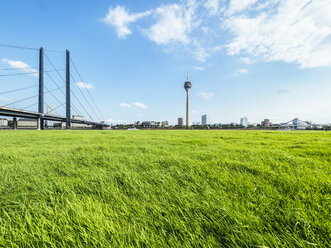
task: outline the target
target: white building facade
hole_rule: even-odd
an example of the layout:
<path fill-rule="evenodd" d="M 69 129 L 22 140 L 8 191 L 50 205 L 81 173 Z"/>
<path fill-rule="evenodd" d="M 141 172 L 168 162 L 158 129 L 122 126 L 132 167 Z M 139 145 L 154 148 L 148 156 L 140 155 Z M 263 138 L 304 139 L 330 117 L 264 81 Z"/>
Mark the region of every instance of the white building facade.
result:
<path fill-rule="evenodd" d="M 240 118 L 240 124 L 241 126 L 248 127 L 249 123 L 248 118 L 246 117 L 242 117 L 244 118 Z"/>
<path fill-rule="evenodd" d="M 8 126 L 8 120 L 4 118 L 0 118 L 0 128 L 7 128 Z"/>

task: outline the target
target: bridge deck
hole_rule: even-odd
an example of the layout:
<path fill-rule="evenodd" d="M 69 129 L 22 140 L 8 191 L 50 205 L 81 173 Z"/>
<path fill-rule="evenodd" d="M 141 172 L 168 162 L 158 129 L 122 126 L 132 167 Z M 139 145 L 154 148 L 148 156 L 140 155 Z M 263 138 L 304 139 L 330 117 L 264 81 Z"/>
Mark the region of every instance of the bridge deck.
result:
<path fill-rule="evenodd" d="M 52 115 L 44 114 L 36 112 L 31 112 L 22 110 L 12 109 L 10 108 L 0 107 L 0 116 L 18 117 L 25 118 L 37 119 L 42 118 L 40 119 L 46 120 L 64 122 L 66 121 L 66 118 L 64 117 Z M 92 125 L 103 126 L 103 127 L 108 126 L 107 124 L 90 121 L 83 120 L 71 119 L 72 124 L 73 123 L 82 124 Z"/>

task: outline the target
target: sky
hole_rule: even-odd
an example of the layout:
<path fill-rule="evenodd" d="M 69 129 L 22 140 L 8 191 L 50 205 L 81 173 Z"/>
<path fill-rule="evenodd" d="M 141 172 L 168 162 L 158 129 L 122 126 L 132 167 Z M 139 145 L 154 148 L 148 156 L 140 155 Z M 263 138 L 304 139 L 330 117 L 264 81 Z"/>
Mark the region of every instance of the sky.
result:
<path fill-rule="evenodd" d="M 129 123 L 147 120 L 177 122 L 177 117 L 185 117 L 186 94 L 183 87 L 188 71 L 192 87 L 190 94 L 192 122 L 200 122 L 202 114 L 207 114 L 212 123 L 224 123 L 237 122 L 246 115 L 251 123 L 258 123 L 267 118 L 275 123 L 286 122 L 294 118 L 321 123 L 331 123 L 331 14 L 331 0 L 323 0 L 145 0 L 75 0 L 71 1 L 57 0 L 5 0 L 0 2 L 0 43 L 36 48 L 43 47 L 47 56 L 61 76 L 65 77 L 65 50 L 68 49 L 81 78 L 71 65 L 72 87 L 81 104 L 72 96 L 75 107 L 73 113 L 82 114 L 89 120 L 88 112 L 94 120 L 104 120 L 110 123 Z M 13 89 L 34 85 L 38 82 L 38 51 L 4 47 L 0 46 L 0 93 Z M 10 94 L 0 94 L 0 106 L 23 98 L 36 95 L 38 91 L 37 86 Z M 58 114 L 64 115 L 64 95 L 58 90 L 45 96 L 45 102 L 52 105 Z M 65 84 L 46 58 L 45 69 L 49 71 L 45 78 L 45 85 L 49 91 L 55 87 L 54 80 L 61 88 Z M 37 110 L 33 98 L 10 106 Z M 31 74 L 14 76 L 1 76 L 5 74 L 21 72 Z M 99 112 L 91 101 L 90 94 L 99 108 Z M 90 104 L 86 103 L 80 91 L 84 93 Z"/>

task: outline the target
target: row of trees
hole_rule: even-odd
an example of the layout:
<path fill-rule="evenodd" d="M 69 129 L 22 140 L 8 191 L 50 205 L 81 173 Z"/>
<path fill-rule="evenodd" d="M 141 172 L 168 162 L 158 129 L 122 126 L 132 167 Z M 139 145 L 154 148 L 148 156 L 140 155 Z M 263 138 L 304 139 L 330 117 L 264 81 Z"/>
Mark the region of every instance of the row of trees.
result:
<path fill-rule="evenodd" d="M 119 124 L 112 127 L 114 129 L 129 129 L 133 128 L 144 129 L 202 129 L 200 130 L 207 129 L 205 130 L 211 129 L 215 130 L 220 129 L 247 129 L 262 130 L 260 129 L 267 130 L 278 130 L 283 128 L 279 126 L 274 126 L 266 127 L 259 125 L 256 126 L 250 125 L 247 127 L 239 125 L 229 124 L 217 126 L 215 125 L 193 125 L 189 127 L 177 125 L 164 127 L 150 127 L 136 126 L 133 124 Z M 331 126 L 324 126 L 320 128 L 318 127 L 311 128 L 307 128 L 307 130 L 331 130 Z"/>

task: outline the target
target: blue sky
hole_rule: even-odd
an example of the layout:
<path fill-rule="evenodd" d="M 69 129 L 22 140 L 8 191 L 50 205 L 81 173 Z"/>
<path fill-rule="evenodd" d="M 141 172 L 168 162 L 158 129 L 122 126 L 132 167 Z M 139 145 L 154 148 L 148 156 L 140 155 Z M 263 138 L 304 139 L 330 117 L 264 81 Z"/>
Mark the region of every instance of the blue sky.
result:
<path fill-rule="evenodd" d="M 200 121 L 201 114 L 208 114 L 213 123 L 239 122 L 240 117 L 247 116 L 250 122 L 259 122 L 266 117 L 277 123 L 287 121 L 297 117 L 319 123 L 331 123 L 331 14 L 331 2 L 327 0 L 198 0 L 151 1 L 115 0 L 82 1 L 12 0 L 1 2 L 0 15 L 0 43 L 10 44 L 64 51 L 68 49 L 85 82 L 107 121 L 128 123 L 139 120 L 167 120 L 174 124 L 178 117 L 185 117 L 185 91 L 183 86 L 188 70 L 193 87 L 191 93 L 191 121 Z M 24 71 L 33 71 L 38 65 L 38 55 L 36 51 L 13 49 L 0 47 L 0 69 L 14 68 Z M 0 77 L 0 92 L 25 86 L 37 82 L 37 76 L 31 75 L 15 77 Z M 37 93 L 36 87 L 7 96 L 0 95 L 0 105 Z M 59 70 L 65 67 L 64 53 L 45 52 Z M 48 94 L 45 101 L 55 106 L 60 105 Z M 54 80 L 63 84 L 54 72 L 49 72 Z M 47 88 L 52 88 L 52 82 L 45 76 Z M 60 101 L 65 99 L 59 92 L 54 92 Z M 25 107 L 28 103 L 19 103 L 15 107 Z M 57 109 L 58 114 L 64 113 L 63 106 Z M 45 68 L 51 70 L 51 66 L 46 60 Z M 79 104 L 75 103 L 80 112 L 85 115 Z M 80 82 L 78 75 L 74 73 L 74 78 Z M 0 70 L 0 75 L 10 71 Z M 75 93 L 79 96 L 79 89 L 75 88 Z M 87 111 L 93 113 L 86 104 Z"/>

